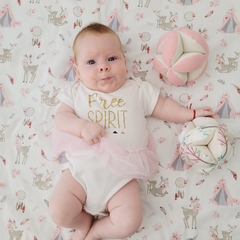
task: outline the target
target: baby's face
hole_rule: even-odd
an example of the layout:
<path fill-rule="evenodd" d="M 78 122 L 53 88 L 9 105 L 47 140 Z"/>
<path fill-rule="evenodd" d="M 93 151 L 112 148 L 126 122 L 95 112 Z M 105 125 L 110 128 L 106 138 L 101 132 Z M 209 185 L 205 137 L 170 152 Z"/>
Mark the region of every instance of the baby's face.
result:
<path fill-rule="evenodd" d="M 125 57 L 122 52 L 121 44 L 118 38 L 113 34 L 108 33 L 104 34 L 97 34 L 87 33 L 76 41 L 76 45 L 75 50 L 76 60 L 75 69 L 79 78 L 85 85 L 87 87 L 91 89 L 107 93 L 116 91 L 118 89 L 123 85 L 126 79 L 126 64 Z"/>

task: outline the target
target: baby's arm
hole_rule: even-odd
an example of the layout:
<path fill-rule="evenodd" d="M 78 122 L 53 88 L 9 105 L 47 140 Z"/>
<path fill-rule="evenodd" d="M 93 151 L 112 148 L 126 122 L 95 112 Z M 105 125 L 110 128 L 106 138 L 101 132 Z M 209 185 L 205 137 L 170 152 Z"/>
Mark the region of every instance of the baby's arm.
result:
<path fill-rule="evenodd" d="M 62 103 L 56 113 L 55 118 L 56 125 L 58 130 L 65 132 L 78 137 L 83 138 L 90 144 L 92 144 L 97 143 L 104 134 L 105 130 L 100 124 L 83 119 L 79 118 L 75 113 L 75 112 L 71 107 L 64 103 Z"/>
<path fill-rule="evenodd" d="M 172 122 L 183 123 L 193 120 L 194 116 L 194 110 L 183 107 L 178 103 L 172 99 L 170 98 L 164 98 L 160 96 L 159 97 L 157 103 L 153 112 L 152 115 L 153 116 L 160 119 Z M 209 107 L 203 107 L 201 108 L 197 108 L 195 111 L 195 117 L 204 117 L 208 116 L 211 117 L 213 116 L 213 112 L 211 108 Z"/>

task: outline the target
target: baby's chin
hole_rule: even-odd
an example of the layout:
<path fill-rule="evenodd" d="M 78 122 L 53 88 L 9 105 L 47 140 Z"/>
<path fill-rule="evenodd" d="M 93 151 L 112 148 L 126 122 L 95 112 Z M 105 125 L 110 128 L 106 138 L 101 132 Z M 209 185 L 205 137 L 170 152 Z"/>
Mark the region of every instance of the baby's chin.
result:
<path fill-rule="evenodd" d="M 114 77 L 104 77 L 104 78 L 97 80 L 94 82 L 90 83 L 87 81 L 82 80 L 83 84 L 88 88 L 94 91 L 104 92 L 105 93 L 109 93 L 113 92 L 117 90 L 123 86 L 126 80 L 125 79 L 122 81 L 116 80 L 116 78 Z"/>
<path fill-rule="evenodd" d="M 106 93 L 109 93 L 117 91 L 120 87 L 121 88 L 124 83 L 124 82 L 120 84 L 118 84 L 113 80 L 102 80 L 101 83 L 95 90 Z"/>

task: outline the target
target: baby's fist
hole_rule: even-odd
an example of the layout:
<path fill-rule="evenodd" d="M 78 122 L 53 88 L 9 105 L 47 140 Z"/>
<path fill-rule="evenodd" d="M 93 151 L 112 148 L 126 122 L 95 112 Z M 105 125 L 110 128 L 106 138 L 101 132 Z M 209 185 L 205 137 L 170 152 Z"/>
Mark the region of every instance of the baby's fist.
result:
<path fill-rule="evenodd" d="M 81 135 L 85 140 L 88 144 L 92 145 L 99 142 L 102 137 L 103 137 L 105 133 L 105 129 L 98 123 L 94 122 L 87 122 L 83 127 L 81 131 Z"/>
<path fill-rule="evenodd" d="M 196 110 L 196 116 L 194 117 L 213 117 L 214 114 L 211 108 L 207 106 L 206 107 L 198 108 Z"/>

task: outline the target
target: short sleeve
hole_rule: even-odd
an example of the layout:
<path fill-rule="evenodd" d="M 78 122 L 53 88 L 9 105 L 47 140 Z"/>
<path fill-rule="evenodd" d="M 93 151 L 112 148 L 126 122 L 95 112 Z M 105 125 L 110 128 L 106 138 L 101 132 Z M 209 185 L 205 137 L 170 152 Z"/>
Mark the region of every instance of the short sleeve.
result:
<path fill-rule="evenodd" d="M 142 91 L 142 98 L 145 114 L 147 116 L 153 115 L 152 114 L 154 109 L 157 103 L 160 93 L 160 89 L 154 86 L 148 82 L 144 81 L 139 81 L 140 87 Z"/>
<path fill-rule="evenodd" d="M 79 83 L 78 82 L 74 82 L 74 83 L 69 84 L 64 87 L 63 88 L 59 93 L 57 97 L 60 101 L 66 104 L 72 108 L 74 109 L 74 99 L 75 99 L 77 95 L 77 91 Z"/>

